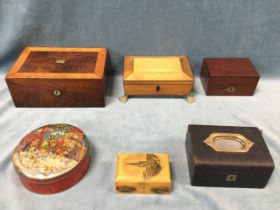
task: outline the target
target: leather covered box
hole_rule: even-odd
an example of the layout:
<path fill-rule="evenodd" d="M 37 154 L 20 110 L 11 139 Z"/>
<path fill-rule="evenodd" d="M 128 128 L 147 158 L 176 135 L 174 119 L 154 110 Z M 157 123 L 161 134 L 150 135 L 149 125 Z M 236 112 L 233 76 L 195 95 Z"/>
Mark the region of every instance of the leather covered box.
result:
<path fill-rule="evenodd" d="M 186 140 L 186 146 L 191 184 L 195 186 L 237 187 L 254 188 L 261 188 L 265 187 L 274 169 L 274 162 L 266 145 L 261 132 L 257 127 L 242 127 L 220 126 L 196 125 L 189 125 Z"/>
<path fill-rule="evenodd" d="M 194 83 L 194 79 L 190 65 L 187 56 L 125 56 L 124 61 L 123 82 L 126 101 L 128 96 L 188 96 L 192 89 Z"/>
<path fill-rule="evenodd" d="M 51 194 L 66 190 L 79 182 L 86 173 L 89 167 L 90 159 L 90 155 L 88 141 L 83 131 L 74 126 L 66 124 L 54 124 L 41 127 L 31 132 L 24 137 L 17 146 L 13 154 L 13 164 L 22 184 L 30 191 L 42 194 Z"/>
<path fill-rule="evenodd" d="M 204 58 L 201 73 L 201 79 L 206 95 L 234 96 L 249 96 L 254 94 L 257 85 L 260 77 L 256 69 L 252 63 L 248 58 Z"/>
<path fill-rule="evenodd" d="M 160 194 L 165 194 L 170 193 L 171 189 L 171 176 L 170 172 L 169 159 L 167 154 L 127 154 L 119 154 L 117 158 L 117 162 L 115 182 L 115 186 L 116 192 L 123 193 L 127 193 Z"/>
<path fill-rule="evenodd" d="M 37 47 L 26 47 L 23 51 L 6 76 L 6 81 L 10 91 L 15 106 L 20 107 L 105 107 L 104 94 L 104 85 L 105 67 L 107 52 L 107 48 L 59 48 Z"/>

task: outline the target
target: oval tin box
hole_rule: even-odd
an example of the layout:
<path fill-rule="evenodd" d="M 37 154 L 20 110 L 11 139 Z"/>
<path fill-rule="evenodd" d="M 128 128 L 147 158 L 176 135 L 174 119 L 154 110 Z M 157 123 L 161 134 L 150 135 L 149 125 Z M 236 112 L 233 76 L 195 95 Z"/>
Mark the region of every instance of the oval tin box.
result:
<path fill-rule="evenodd" d="M 74 126 L 66 124 L 53 124 L 41 127 L 33 131 L 24 137 L 17 146 L 13 154 L 13 164 L 19 176 L 21 183 L 30 191 L 42 194 L 51 194 L 66 190 L 80 181 L 87 171 L 90 163 L 89 144 L 83 131 Z"/>

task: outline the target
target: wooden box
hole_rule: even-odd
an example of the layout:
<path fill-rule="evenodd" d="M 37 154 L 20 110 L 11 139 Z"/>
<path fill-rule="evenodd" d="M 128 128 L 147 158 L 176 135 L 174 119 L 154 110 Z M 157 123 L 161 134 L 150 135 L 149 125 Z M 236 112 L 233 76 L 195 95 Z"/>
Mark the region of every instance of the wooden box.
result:
<path fill-rule="evenodd" d="M 104 77 L 105 65 L 107 54 L 107 49 L 103 48 L 58 48 L 36 47 L 29 47 L 24 49 L 16 62 L 6 76 L 6 81 L 13 99 L 15 106 L 20 107 L 105 107 L 104 96 Z"/>
<path fill-rule="evenodd" d="M 256 188 L 263 188 L 267 183 L 274 169 L 274 163 L 272 158 L 259 129 L 254 127 L 242 127 L 220 126 L 196 125 L 189 125 L 186 142 L 186 146 L 191 184 L 195 186 L 237 187 Z"/>
<path fill-rule="evenodd" d="M 13 163 L 22 184 L 30 191 L 42 194 L 53 194 L 68 189 L 80 181 L 87 171 L 90 163 L 90 156 L 88 142 L 84 133 L 78 128 L 71 125 L 63 124 L 54 124 L 41 127 L 31 132 L 22 139 L 16 148 L 13 154 Z"/>
<path fill-rule="evenodd" d="M 201 74 L 201 78 L 202 84 L 207 95 L 234 96 L 248 96 L 253 95 L 257 85 L 260 77 L 256 69 L 252 63 L 248 58 L 205 58 L 203 62 Z"/>
<path fill-rule="evenodd" d="M 188 96 L 192 89 L 194 83 L 194 79 L 189 62 L 187 57 L 183 56 L 125 56 L 124 61 L 123 82 L 125 95 L 124 102 L 126 101 L 128 96 Z"/>
<path fill-rule="evenodd" d="M 165 194 L 170 193 L 171 189 L 171 177 L 170 172 L 169 159 L 167 154 L 119 154 L 117 159 L 117 163 L 115 183 L 115 187 L 117 192 L 122 193 L 142 193 L 149 194 L 153 193 L 160 194 Z"/>

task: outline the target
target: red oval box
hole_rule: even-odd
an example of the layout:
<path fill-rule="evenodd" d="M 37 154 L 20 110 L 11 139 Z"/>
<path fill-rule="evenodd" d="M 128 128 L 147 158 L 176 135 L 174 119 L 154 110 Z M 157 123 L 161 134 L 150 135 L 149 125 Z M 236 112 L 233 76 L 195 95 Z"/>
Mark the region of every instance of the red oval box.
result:
<path fill-rule="evenodd" d="M 17 146 L 13 154 L 13 164 L 20 178 L 21 183 L 30 191 L 42 194 L 51 194 L 66 190 L 80 181 L 87 171 L 89 166 L 90 161 L 89 144 L 83 131 L 74 126 L 66 124 L 54 124 L 41 127 L 33 131 L 24 137 Z"/>

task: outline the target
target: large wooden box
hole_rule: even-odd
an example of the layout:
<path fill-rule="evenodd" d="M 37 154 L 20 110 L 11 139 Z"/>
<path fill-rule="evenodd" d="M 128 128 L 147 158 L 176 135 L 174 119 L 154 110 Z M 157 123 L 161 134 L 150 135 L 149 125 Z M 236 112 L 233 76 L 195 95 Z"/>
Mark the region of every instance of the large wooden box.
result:
<path fill-rule="evenodd" d="M 252 63 L 248 58 L 205 58 L 203 62 L 201 73 L 201 79 L 206 95 L 234 96 L 249 96 L 254 94 L 257 85 L 260 77 L 256 69 Z"/>
<path fill-rule="evenodd" d="M 256 188 L 263 188 L 267 183 L 274 169 L 274 163 L 272 158 L 259 129 L 254 127 L 243 127 L 221 126 L 195 125 L 189 125 L 186 141 L 186 146 L 191 184 L 195 186 L 237 187 Z"/>
<path fill-rule="evenodd" d="M 51 125 L 47 125 L 39 128 L 26 135 L 17 146 L 13 154 L 13 164 L 22 184 L 30 191 L 42 194 L 51 194 L 66 190 L 79 182 L 86 173 L 89 167 L 90 159 L 90 155 L 88 141 L 83 131 L 74 126 L 66 124 L 53 124 Z"/>
<path fill-rule="evenodd" d="M 107 54 L 107 49 L 103 48 L 57 48 L 35 47 L 26 47 L 23 51 L 6 76 L 6 81 L 13 99 L 15 106 L 20 107 L 105 107 L 104 94 L 104 86 L 105 66 Z"/>
<path fill-rule="evenodd" d="M 187 56 L 125 56 L 124 61 L 123 81 L 125 96 L 130 96 L 188 96 L 192 89 L 194 83 L 194 79 L 190 65 Z"/>
<path fill-rule="evenodd" d="M 171 189 L 171 176 L 170 172 L 169 159 L 167 154 L 127 154 L 123 153 L 118 155 L 117 162 L 115 182 L 115 186 L 116 192 L 123 193 L 134 193 L 155 194 L 165 194 L 170 193 Z"/>

